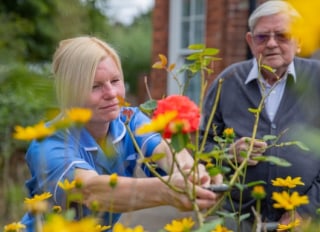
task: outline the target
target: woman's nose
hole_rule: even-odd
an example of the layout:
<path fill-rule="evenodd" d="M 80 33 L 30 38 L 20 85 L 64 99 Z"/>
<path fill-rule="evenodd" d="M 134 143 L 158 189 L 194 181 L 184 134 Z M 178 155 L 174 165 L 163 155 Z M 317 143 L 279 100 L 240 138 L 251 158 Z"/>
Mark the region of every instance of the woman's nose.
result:
<path fill-rule="evenodd" d="M 109 83 L 105 83 L 103 87 L 103 96 L 106 97 L 116 97 L 117 95 L 116 90 L 112 85 L 112 84 L 108 82 Z"/>

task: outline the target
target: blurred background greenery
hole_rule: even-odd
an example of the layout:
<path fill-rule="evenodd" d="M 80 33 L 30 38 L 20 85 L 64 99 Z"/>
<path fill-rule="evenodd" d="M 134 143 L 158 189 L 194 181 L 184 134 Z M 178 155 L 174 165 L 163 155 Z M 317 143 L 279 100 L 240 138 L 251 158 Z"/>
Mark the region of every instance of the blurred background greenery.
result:
<path fill-rule="evenodd" d="M 52 55 L 59 41 L 69 37 L 81 35 L 92 35 L 97 36 L 112 44 L 119 53 L 122 61 L 128 94 L 133 102 L 137 91 L 137 79 L 150 71 L 151 43 L 151 11 L 141 15 L 130 25 L 123 25 L 119 23 L 112 22 L 104 12 L 108 6 L 108 0 L 25 0 L 0 0 L 0 7 L 0 117 L 0 189 L 0 225 L 2 229 L 5 224 L 20 220 L 24 212 L 23 207 L 23 201 L 27 194 L 23 183 L 29 176 L 24 159 L 27 143 L 17 142 L 12 139 L 12 133 L 15 125 L 28 126 L 48 118 L 48 112 L 55 108 L 55 101 L 50 66 Z"/>

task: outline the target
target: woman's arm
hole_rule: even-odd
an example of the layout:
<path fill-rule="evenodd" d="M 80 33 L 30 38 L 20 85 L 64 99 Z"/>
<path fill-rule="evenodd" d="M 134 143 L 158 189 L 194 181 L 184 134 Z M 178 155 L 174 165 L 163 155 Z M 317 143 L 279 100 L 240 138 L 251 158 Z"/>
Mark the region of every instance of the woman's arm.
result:
<path fill-rule="evenodd" d="M 167 185 L 163 183 L 157 178 L 134 178 L 118 176 L 117 184 L 113 189 L 110 185 L 110 175 L 99 175 L 95 172 L 91 170 L 77 169 L 74 177 L 81 180 L 83 184 L 82 193 L 84 197 L 84 204 L 90 208 L 91 203 L 95 201 L 99 202 L 100 210 L 105 211 L 124 212 L 163 205 L 170 205 L 185 211 L 192 210 L 192 204 L 184 194 L 178 193 L 170 189 Z M 196 202 L 200 209 L 208 208 L 215 204 L 217 197 L 214 193 L 199 186 L 196 186 Z M 182 176 L 178 173 L 174 173 L 169 182 L 174 185 L 176 188 L 185 189 L 185 184 Z M 168 176 L 163 178 L 168 180 Z"/>
<path fill-rule="evenodd" d="M 216 177 L 212 178 L 210 178 L 210 177 L 206 170 L 204 165 L 199 163 L 196 170 L 196 175 L 193 175 L 193 173 L 190 173 L 189 180 L 199 185 L 206 186 L 207 186 L 212 182 L 216 184 L 221 184 L 222 182 L 222 176 L 220 175 Z M 153 154 L 157 154 L 163 153 L 167 155 L 156 163 L 164 170 L 168 173 L 169 173 L 171 166 L 173 162 L 173 156 L 168 145 L 165 141 L 161 140 L 163 141 L 155 148 Z M 194 163 L 194 160 L 190 153 L 185 149 L 183 149 L 183 150 L 176 154 L 176 161 L 179 165 L 181 170 L 184 170 L 185 173 L 190 171 L 193 167 Z M 176 165 L 175 164 L 173 172 L 179 172 L 179 171 Z"/>

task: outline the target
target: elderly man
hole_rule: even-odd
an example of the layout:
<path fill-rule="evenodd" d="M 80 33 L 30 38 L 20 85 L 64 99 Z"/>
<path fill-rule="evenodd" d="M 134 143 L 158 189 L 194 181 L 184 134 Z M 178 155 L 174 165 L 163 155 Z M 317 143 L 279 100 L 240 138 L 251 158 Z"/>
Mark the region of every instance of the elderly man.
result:
<path fill-rule="evenodd" d="M 246 172 L 245 183 L 261 180 L 265 182 L 266 197 L 262 202 L 261 218 L 263 222 L 278 222 L 286 225 L 290 219 L 289 214 L 282 209 L 275 209 L 273 205 L 272 192 L 280 192 L 279 188 L 272 186 L 272 180 L 278 177 L 285 178 L 289 175 L 293 178 L 300 177 L 304 185 L 296 188 L 300 195 L 307 195 L 310 203 L 297 208 L 296 218 L 302 218 L 316 215 L 316 209 L 320 207 L 320 161 L 316 150 L 308 151 L 303 150 L 296 146 L 268 147 L 267 143 L 261 140 L 263 136 L 268 135 L 280 136 L 278 143 L 296 140 L 302 141 L 305 137 L 301 135 L 309 130 L 319 128 L 320 116 L 319 110 L 320 88 L 320 61 L 300 58 L 295 55 L 299 53 L 299 41 L 289 32 L 293 23 L 300 18 L 299 13 L 290 5 L 284 1 L 274 0 L 261 4 L 251 15 L 249 19 L 250 30 L 245 37 L 255 58 L 234 64 L 224 70 L 210 87 L 205 98 L 203 122 L 201 128 L 202 140 L 204 134 L 208 133 L 205 150 L 210 152 L 216 144 L 214 140 L 215 135 L 221 136 L 225 128 L 233 128 L 236 136 L 235 142 L 231 146 L 229 150 L 238 158 L 233 161 L 240 163 L 244 160 L 239 151 L 248 151 L 249 146 L 248 139 L 252 134 L 254 124 L 256 117 L 247 109 L 252 108 L 258 108 L 259 103 L 263 101 L 264 106 L 260 115 L 257 132 Z M 240 190 L 232 190 L 231 195 L 232 201 L 228 202 L 225 207 L 227 211 L 233 211 L 232 205 L 237 213 L 241 209 L 241 214 L 250 213 L 251 217 L 246 223 L 252 223 L 254 216 L 252 210 L 256 203 L 250 192 L 252 188 L 247 188 L 240 197 Z M 282 167 L 269 162 L 257 162 L 254 157 L 272 155 L 284 159 L 291 163 L 291 167 Z M 223 79 L 219 103 L 213 119 L 210 131 L 205 131 L 216 96 L 219 79 Z M 241 231 L 249 231 L 248 227 L 242 227 Z"/>

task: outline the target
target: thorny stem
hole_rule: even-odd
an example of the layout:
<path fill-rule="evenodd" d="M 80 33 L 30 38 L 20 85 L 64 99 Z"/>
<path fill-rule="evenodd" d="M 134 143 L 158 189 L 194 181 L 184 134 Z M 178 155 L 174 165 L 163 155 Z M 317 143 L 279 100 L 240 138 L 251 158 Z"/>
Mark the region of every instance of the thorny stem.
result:
<path fill-rule="evenodd" d="M 163 183 L 169 187 L 171 189 L 177 192 L 182 193 L 184 192 L 181 190 L 171 185 L 151 166 L 149 162 L 144 162 L 144 163 L 154 176 L 158 177 L 162 183 Z M 143 159 L 144 159 L 144 156 L 141 150 L 136 141 L 132 132 L 128 126 L 126 122 L 125 125 L 125 126 L 136 149 L 138 153 L 140 158 Z"/>
<path fill-rule="evenodd" d="M 151 93 L 149 88 L 148 85 L 147 76 L 145 76 L 144 79 L 144 83 L 146 88 L 147 94 L 150 100 L 152 99 Z"/>
<path fill-rule="evenodd" d="M 166 185 L 172 190 L 179 193 L 186 194 L 190 201 L 192 202 L 193 208 L 195 210 L 200 226 L 202 225 L 204 220 L 203 219 L 202 215 L 198 206 L 196 203 L 195 194 L 194 190 L 193 189 L 190 193 L 189 188 L 189 186 L 188 177 L 190 173 L 184 174 L 184 173 L 176 159 L 175 152 L 176 151 L 173 151 L 171 146 L 169 146 L 170 150 L 173 155 L 173 163 L 177 165 L 176 166 L 178 170 L 181 174 L 183 176 L 187 191 L 179 189 L 172 185 L 170 185 L 169 181 L 167 181 L 156 171 L 155 170 L 149 163 L 150 162 L 145 162 L 145 164 L 152 173 L 154 175 L 159 178 L 161 182 L 162 182 Z M 125 124 L 126 128 L 140 157 L 143 160 L 144 156 L 136 141 L 132 132 L 128 126 L 126 122 Z M 170 180 L 171 175 L 169 175 L 169 179 L 167 180 Z M 169 142 L 165 140 L 167 143 Z"/>
<path fill-rule="evenodd" d="M 223 81 L 223 79 L 219 79 L 217 92 L 214 103 L 211 113 L 209 117 L 209 119 L 206 125 L 204 136 L 202 140 L 200 149 L 199 150 L 200 154 L 204 149 L 204 148 L 208 135 L 208 133 L 210 129 L 213 119 L 215 113 L 217 108 L 220 97 L 221 90 Z"/>

